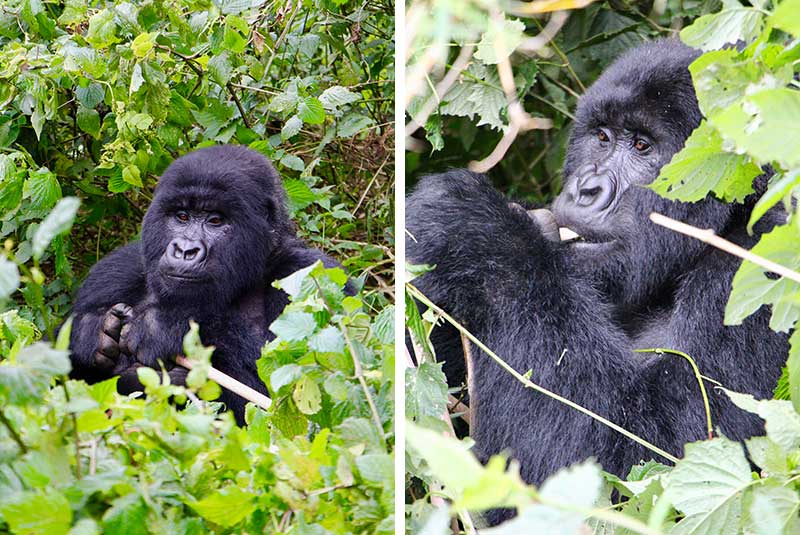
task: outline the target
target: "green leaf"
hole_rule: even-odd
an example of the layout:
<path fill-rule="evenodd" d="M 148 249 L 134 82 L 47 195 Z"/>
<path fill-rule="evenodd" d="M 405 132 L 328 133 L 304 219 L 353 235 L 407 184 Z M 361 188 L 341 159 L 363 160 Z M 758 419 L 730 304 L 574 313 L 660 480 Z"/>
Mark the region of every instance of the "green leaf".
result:
<path fill-rule="evenodd" d="M 355 462 L 362 479 L 370 483 L 376 484 L 380 486 L 389 486 L 393 484 L 394 478 L 394 464 L 392 456 L 386 453 L 380 453 L 376 454 L 366 454 L 356 457 Z"/>
<path fill-rule="evenodd" d="M 789 397 L 796 412 L 800 413 L 800 329 L 795 329 L 789 340 L 790 346 L 789 355 L 786 363 L 786 367 L 788 376 L 789 390 Z"/>
<path fill-rule="evenodd" d="M 498 21 L 494 18 L 490 18 L 488 24 L 488 29 L 482 36 L 481 40 L 478 44 L 474 57 L 489 65 L 493 65 L 508 58 L 521 43 L 524 37 L 525 24 L 518 20 L 507 20 L 503 19 Z"/>
<path fill-rule="evenodd" d="M 394 340 L 394 336 L 395 332 L 394 328 L 395 318 L 395 309 L 393 305 L 388 305 L 379 313 L 374 322 L 375 336 L 384 344 L 392 344 Z"/>
<path fill-rule="evenodd" d="M 12 532 L 16 534 L 37 535 L 59 535 L 68 533 L 73 518 L 72 510 L 68 501 L 61 493 L 52 488 L 41 493 L 27 492 L 21 492 L 5 497 L 0 509 Z"/>
<path fill-rule="evenodd" d="M 280 164 L 289 169 L 302 172 L 305 168 L 305 165 L 302 159 L 297 156 L 289 154 L 285 154 L 280 160 Z"/>
<path fill-rule="evenodd" d="M 39 342 L 23 348 L 18 355 L 15 362 L 3 361 L 0 365 L 0 397 L 10 404 L 21 405 L 37 401 L 41 399 L 45 390 L 49 387 L 53 378 L 67 375 L 71 369 L 71 363 L 67 352 L 53 349 L 45 343 Z"/>
<path fill-rule="evenodd" d="M 317 99 L 313 97 L 307 97 L 300 102 L 298 106 L 298 115 L 305 123 L 312 124 L 322 124 L 325 119 L 325 111 L 321 102 Z"/>
<path fill-rule="evenodd" d="M 337 111 L 340 107 L 357 101 L 361 99 L 360 95 L 352 92 L 346 88 L 338 85 L 327 88 L 319 97 L 319 101 L 325 109 L 331 112 Z"/>
<path fill-rule="evenodd" d="M 283 181 L 283 183 L 287 195 L 288 205 L 290 212 L 294 213 L 303 209 L 312 204 L 318 197 L 304 181 L 296 179 L 288 179 Z"/>
<path fill-rule="evenodd" d="M 303 125 L 303 122 L 298 115 L 294 115 L 288 119 L 284 125 L 281 130 L 281 139 L 285 141 L 291 138 L 300 132 Z"/>
<path fill-rule="evenodd" d="M 92 82 L 86 87 L 77 87 L 75 90 L 76 97 L 81 105 L 86 108 L 95 108 L 99 103 L 103 101 L 105 95 L 103 86 L 101 84 Z"/>
<path fill-rule="evenodd" d="M 670 533 L 677 534 L 737 533 L 742 512 L 742 492 L 753 483 L 750 473 L 750 467 L 740 444 L 723 438 L 686 444 L 684 458 L 676 465 L 667 482 L 667 492 L 671 493 L 675 507 L 686 515 Z"/>
<path fill-rule="evenodd" d="M 599 497 L 602 481 L 600 469 L 595 463 L 588 461 L 559 471 L 545 482 L 540 490 L 543 501 L 558 504 L 567 505 L 571 508 L 591 509 Z M 483 531 L 488 535 L 507 535 L 527 533 L 545 533 L 555 535 L 572 535 L 591 531 L 584 524 L 584 516 L 581 512 L 542 504 L 523 507 L 517 517 L 495 528 Z"/>
<path fill-rule="evenodd" d="M 781 400 L 757 400 L 751 395 L 738 393 L 723 389 L 730 399 L 737 407 L 757 415 L 765 420 L 765 428 L 769 439 L 780 446 L 786 451 L 791 451 L 800 446 L 800 416 L 789 401 Z"/>
<path fill-rule="evenodd" d="M 737 325 L 765 304 L 772 304 L 771 329 L 780 332 L 787 332 L 800 317 L 800 284 L 783 277 L 777 277 L 773 274 L 767 275 L 768 270 L 748 261 L 743 262 L 733 279 L 731 295 L 726 306 L 724 319 L 725 325 Z M 795 245 L 800 242 L 800 231 L 794 223 L 775 227 L 771 232 L 764 234 L 751 252 L 791 269 L 800 269 L 800 250 Z"/>
<path fill-rule="evenodd" d="M 100 139 L 100 133 L 101 123 L 99 114 L 95 109 L 79 106 L 77 113 L 77 123 L 80 129 L 89 134 L 96 139 Z"/>
<path fill-rule="evenodd" d="M 111 507 L 107 510 L 103 516 L 104 535 L 148 535 L 147 522 L 147 517 L 148 509 L 141 496 L 135 493 L 131 493 L 120 497 L 114 500 Z"/>
<path fill-rule="evenodd" d="M 213 57 L 208 62 L 207 67 L 211 79 L 221 86 L 225 86 L 229 81 L 233 71 L 227 51 L 221 54 Z"/>
<path fill-rule="evenodd" d="M 341 332 L 335 327 L 331 326 L 327 326 L 312 336 L 308 341 L 308 346 L 310 350 L 322 353 L 343 353 L 345 342 Z"/>
<path fill-rule="evenodd" d="M 795 37 L 800 36 L 800 0 L 782 0 L 775 10 L 769 21 L 779 28 L 791 34 Z"/>
<path fill-rule="evenodd" d="M 337 124 L 337 137 L 342 138 L 350 138 L 360 133 L 376 123 L 374 120 L 368 116 L 353 112 L 345 115 Z"/>
<path fill-rule="evenodd" d="M 54 173 L 45 167 L 43 167 L 33 172 L 29 173 L 29 176 L 25 183 L 25 197 L 30 198 L 33 209 L 42 210 L 47 210 L 53 207 L 61 197 L 62 193 L 60 185 Z"/>
<path fill-rule="evenodd" d="M 725 44 L 733 44 L 739 41 L 750 42 L 757 38 L 760 33 L 764 20 L 764 15 L 758 9 L 741 7 L 735 0 L 729 0 L 724 8 L 718 13 L 701 16 L 680 32 L 681 39 L 688 45 L 705 51 L 721 49 Z"/>
<path fill-rule="evenodd" d="M 269 326 L 269 329 L 277 336 L 286 341 L 304 340 L 310 336 L 315 330 L 317 326 L 313 313 L 290 311 L 283 314 Z"/>
<path fill-rule="evenodd" d="M 309 415 L 317 413 L 321 407 L 321 393 L 318 385 L 307 375 L 303 375 L 295 386 L 292 396 L 299 411 L 305 414 Z"/>
<path fill-rule="evenodd" d="M 440 417 L 446 411 L 448 386 L 445 375 L 442 370 L 442 363 L 422 362 L 418 368 L 408 368 L 405 373 L 406 409 L 406 416 L 410 418 L 418 418 L 422 416 Z"/>
<path fill-rule="evenodd" d="M 0 255 L 0 300 L 6 299 L 19 288 L 20 281 L 20 277 L 17 265 L 9 260 L 5 255 Z"/>
<path fill-rule="evenodd" d="M 487 125 L 496 130 L 502 130 L 505 126 L 500 114 L 507 108 L 507 101 L 502 89 L 496 69 L 487 67 L 481 63 L 474 62 L 465 71 L 465 75 L 458 80 L 443 97 L 440 109 L 441 114 L 467 117 L 473 120 L 477 114 L 478 118 L 476 126 Z"/>
<path fill-rule="evenodd" d="M 122 177 L 123 181 L 134 186 L 141 188 L 143 185 L 140 174 L 139 168 L 134 165 L 128 165 L 122 169 Z"/>
<path fill-rule="evenodd" d="M 715 115 L 710 121 L 724 137 L 733 141 L 738 149 L 761 161 L 775 161 L 783 165 L 786 169 L 800 167 L 800 151 L 795 150 L 795 146 L 785 140 L 800 139 L 800 92 L 794 89 L 781 88 L 764 90 L 742 98 L 740 102 Z"/>
<path fill-rule="evenodd" d="M 689 136 L 683 149 L 674 155 L 670 163 L 663 167 L 658 178 L 648 187 L 667 199 L 692 202 L 704 199 L 710 192 L 714 192 L 718 197 L 728 202 L 741 201 L 749 194 L 753 192 L 752 182 L 762 171 L 745 156 L 724 151 L 722 138 L 708 123 L 704 122 Z"/>
<path fill-rule="evenodd" d="M 270 376 L 271 392 L 276 393 L 284 386 L 296 382 L 302 375 L 302 367 L 296 364 L 287 364 L 276 369 Z"/>
<path fill-rule="evenodd" d="M 38 227 L 34 235 L 32 242 L 33 255 L 36 259 L 40 258 L 49 244 L 55 237 L 68 231 L 71 227 L 77 213 L 80 202 L 78 198 L 74 197 L 66 197 L 61 199 L 55 207 Z"/>
<path fill-rule="evenodd" d="M 117 27 L 114 21 L 114 12 L 108 9 L 104 9 L 94 15 L 89 20 L 89 27 L 86 36 L 86 40 L 96 48 L 103 49 L 115 43 L 119 40 L 116 35 Z"/>
<path fill-rule="evenodd" d="M 773 176 L 766 192 L 760 197 L 752 210 L 750 218 L 748 222 L 747 229 L 748 233 L 752 233 L 754 225 L 771 208 L 781 200 L 789 201 L 789 196 L 800 184 L 800 169 L 795 169 L 783 174 L 777 174 Z"/>
<path fill-rule="evenodd" d="M 255 509 L 254 495 L 244 491 L 236 486 L 230 486 L 198 501 L 188 505 L 204 518 L 209 521 L 227 528 L 232 527 L 247 518 Z"/>
<path fill-rule="evenodd" d="M 146 33 L 139 34 L 131 43 L 131 48 L 135 56 L 139 58 L 145 57 L 155 45 L 156 33 Z"/>
<path fill-rule="evenodd" d="M 229 15 L 226 19 L 223 36 L 223 41 L 226 49 L 236 54 L 241 54 L 245 49 L 247 44 L 247 40 L 246 36 L 249 32 L 249 28 L 247 22 L 239 16 Z"/>
<path fill-rule="evenodd" d="M 764 485 L 754 487 L 752 502 L 749 509 L 748 524 L 749 531 L 755 535 L 791 534 L 800 532 L 800 521 L 797 516 L 800 509 L 800 497 L 795 490 L 781 485 L 777 480 L 767 480 Z"/>

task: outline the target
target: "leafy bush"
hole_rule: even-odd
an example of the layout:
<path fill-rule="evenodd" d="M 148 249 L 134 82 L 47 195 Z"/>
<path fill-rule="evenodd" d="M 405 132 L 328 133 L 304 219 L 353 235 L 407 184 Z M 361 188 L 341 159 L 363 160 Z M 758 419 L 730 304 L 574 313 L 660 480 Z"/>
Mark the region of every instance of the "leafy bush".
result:
<path fill-rule="evenodd" d="M 393 533 L 393 235 L 392 185 L 393 47 L 393 5 L 344 0 L 303 2 L 142 0 L 115 3 L 10 1 L 0 6 L 0 233 L 4 241 L 0 262 L 0 533 Z M 135 237 L 159 175 L 174 158 L 197 147 L 218 143 L 246 144 L 270 158 L 284 178 L 291 213 L 303 238 L 340 257 L 347 271 L 312 266 L 277 283 L 291 296 L 291 303 L 271 328 L 278 338 L 264 346 L 257 370 L 273 395 L 269 410 L 248 406 L 246 427 L 241 428 L 212 401 L 219 389 L 207 376 L 212 349 L 201 347 L 196 325 L 184 339 L 184 351 L 194 364 L 185 388 L 168 384 L 167 374 L 148 369 L 139 372 L 147 397 L 118 396 L 114 380 L 92 385 L 69 380 L 68 327 L 53 335 L 70 310 L 71 295 L 90 266 L 110 251 Z M 345 296 L 341 289 L 348 275 L 363 289 L 357 296 Z"/>
<path fill-rule="evenodd" d="M 144 367 L 138 371 L 147 397 L 126 397 L 116 393 L 117 377 L 94 385 L 66 379 L 71 367 L 68 355 L 69 323 L 52 346 L 39 340 L 37 328 L 13 309 L 0 314 L 0 496 L 0 532 L 50 535 L 61 533 L 216 533 L 265 532 L 306 533 L 393 532 L 393 308 L 389 306 L 375 316 L 365 313 L 362 299 L 343 294 L 346 277 L 340 269 L 326 269 L 318 263 L 275 283 L 290 295 L 291 303 L 271 327 L 279 337 L 265 345 L 257 363 L 260 377 L 269 385 L 274 400 L 268 412 L 249 404 L 246 428 L 237 428 L 231 413 L 217 413 L 217 385 L 207 381 L 213 348 L 203 348 L 196 323 L 184 339 L 184 352 L 194 363 L 185 388 L 169 384 L 169 374 Z M 15 264 L 5 260 L 0 268 L 0 281 L 21 280 Z M 62 200 L 54 213 L 58 218 L 73 205 L 71 198 Z M 2 300 L 17 288 L 3 284 Z"/>
<path fill-rule="evenodd" d="M 800 449 L 800 338 L 794 329 L 786 372 L 778 387 L 778 399 L 756 401 L 749 395 L 725 391 L 737 406 L 766 420 L 766 437 L 754 437 L 741 444 L 722 437 L 686 445 L 684 457 L 673 468 L 651 462 L 632 467 L 626 481 L 607 474 L 592 461 L 560 471 L 537 489 L 521 483 L 514 464 L 495 457 L 484 467 L 467 451 L 469 443 L 437 435 L 429 430 L 447 431 L 445 415 L 447 386 L 439 365 L 430 360 L 429 332 L 439 315 L 430 310 L 422 318 L 413 306 L 405 316 L 423 364 L 407 372 L 407 415 L 418 423 L 409 424 L 409 493 L 433 498 L 411 501 L 407 516 L 411 530 L 445 534 L 452 515 L 459 515 L 466 532 L 474 522 L 469 513 L 500 506 L 520 508 L 520 515 L 490 533 L 667 533 L 676 534 L 797 533 L 800 529 L 800 491 L 797 461 Z M 706 52 L 690 66 L 704 121 L 650 188 L 667 198 L 695 202 L 710 194 L 731 203 L 753 193 L 753 180 L 767 164 L 775 171 L 752 214 L 750 226 L 781 201 L 789 216 L 786 223 L 763 235 L 753 252 L 794 270 L 800 269 L 797 228 L 798 159 L 800 94 L 797 90 L 799 24 L 796 0 L 779 2 L 752 2 L 752 8 L 726 1 L 723 10 L 698 17 L 708 4 L 681 11 L 668 2 L 660 18 L 641 20 L 608 32 L 594 33 L 604 20 L 630 18 L 632 6 L 594 6 L 572 15 L 551 46 L 564 65 L 560 71 L 542 59 L 515 65 L 515 88 L 519 97 L 529 97 L 532 83 L 555 104 L 554 95 L 578 93 L 584 75 L 582 56 L 596 54 L 601 58 L 598 68 L 616 55 L 613 50 L 644 34 L 660 33 L 660 24 L 681 28 L 683 20 L 694 20 L 680 31 L 681 40 Z M 772 306 L 771 329 L 791 333 L 800 317 L 800 285 L 787 278 L 767 276 L 769 270 L 745 261 L 735 276 L 724 323 L 737 324 L 764 305 Z M 545 199 L 557 189 L 557 171 L 564 140 L 537 130 L 514 140 L 523 150 L 509 153 L 492 175 L 498 184 L 514 193 L 527 189 L 531 197 Z M 465 78 L 495 91 L 499 122 L 496 126 L 508 132 L 513 112 L 490 70 L 479 70 L 498 59 L 480 50 L 483 43 L 510 55 L 520 42 L 526 25 L 514 19 L 504 20 L 505 33 L 493 29 L 498 20 L 496 12 L 481 38 Z M 427 159 L 413 155 L 408 160 L 426 169 L 453 162 L 447 150 L 457 141 L 448 137 L 464 119 L 453 119 L 455 109 L 446 105 L 431 114 L 424 124 L 427 140 L 442 153 Z M 492 134 L 485 107 L 474 107 L 474 122 L 489 124 L 468 141 L 477 147 L 469 155 L 492 152 L 501 134 Z M 542 109 L 525 98 L 525 113 L 540 115 Z M 612 489 L 625 500 L 614 504 L 608 501 Z M 547 111 L 556 127 L 565 120 Z M 531 171 L 539 178 L 526 186 Z M 741 49 L 722 45 L 743 42 Z M 469 31 L 479 31 L 474 17 Z M 524 150 L 531 143 L 537 150 Z"/>

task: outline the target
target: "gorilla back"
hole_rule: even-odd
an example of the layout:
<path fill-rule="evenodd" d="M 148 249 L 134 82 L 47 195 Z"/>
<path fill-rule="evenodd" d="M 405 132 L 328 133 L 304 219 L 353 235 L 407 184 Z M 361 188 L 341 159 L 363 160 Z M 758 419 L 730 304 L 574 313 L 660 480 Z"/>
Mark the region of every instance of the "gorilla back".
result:
<path fill-rule="evenodd" d="M 215 367 L 257 390 L 266 393 L 265 384 L 258 378 L 255 362 L 264 343 L 273 337 L 267 328 L 289 301 L 284 293 L 272 287 L 270 283 L 321 259 L 329 268 L 337 262 L 298 240 L 287 211 L 280 177 L 269 162 L 257 152 L 240 146 L 217 146 L 197 150 L 176 160 L 164 172 L 143 222 L 140 240 L 121 247 L 94 265 L 76 298 L 71 343 L 74 377 L 95 381 L 119 375 L 118 389 L 124 394 L 141 388 L 135 370 L 140 366 L 158 367 L 161 360 L 169 370 L 173 357 L 179 353 L 190 318 L 198 322 L 204 344 L 216 346 L 212 361 Z M 221 399 L 242 424 L 245 401 L 224 390 Z M 169 372 L 174 382 L 185 379 L 186 370 L 177 366 Z"/>
<path fill-rule="evenodd" d="M 532 370 L 531 380 L 602 415 L 674 455 L 680 456 L 683 444 L 706 437 L 705 414 L 699 388 L 688 362 L 672 355 L 634 352 L 646 348 L 667 348 L 687 352 L 696 362 L 702 374 L 730 389 L 770 398 L 788 351 L 787 338 L 768 329 L 768 312 L 763 310 L 736 327 L 723 325 L 723 313 L 738 260 L 706 245 L 652 224 L 647 217 L 653 210 L 707 229 L 749 247 L 783 215 L 771 213 L 756 227 L 756 236 L 748 236 L 745 228 L 753 204 L 727 205 L 710 198 L 690 204 L 669 201 L 644 188 L 681 147 L 701 119 L 687 66 L 699 54 L 676 41 L 658 41 L 633 49 L 609 67 L 579 101 L 566 159 L 563 190 L 549 210 L 524 211 L 494 190 L 484 176 L 458 170 L 424 178 L 407 201 L 408 254 L 411 261 L 437 266 L 416 281 L 420 290 L 463 324 L 520 373 Z M 597 421 L 524 386 L 474 346 L 471 403 L 473 437 L 482 458 L 508 450 L 521 462 L 522 477 L 537 485 L 557 469 L 594 455 L 607 471 L 624 477 L 632 464 L 655 455 Z M 713 423 L 725 435 L 738 440 L 762 432 L 760 420 L 734 407 L 722 392 L 709 387 Z M 460 347 L 445 328 L 434 335 L 437 356 L 451 363 L 464 361 Z M 583 239 L 560 243 L 550 229 L 556 226 L 573 228 Z"/>

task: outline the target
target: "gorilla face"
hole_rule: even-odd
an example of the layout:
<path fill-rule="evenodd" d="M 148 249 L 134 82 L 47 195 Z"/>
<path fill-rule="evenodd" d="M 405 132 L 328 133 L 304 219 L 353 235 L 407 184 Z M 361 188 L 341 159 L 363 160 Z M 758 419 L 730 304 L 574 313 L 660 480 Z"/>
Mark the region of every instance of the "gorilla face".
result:
<path fill-rule="evenodd" d="M 564 169 L 564 188 L 551 207 L 559 226 L 570 228 L 583 238 L 569 246 L 593 274 L 601 279 L 618 302 L 642 299 L 658 288 L 678 268 L 701 250 L 701 245 L 650 223 L 648 215 L 655 210 L 706 228 L 722 229 L 729 215 L 729 207 L 710 199 L 690 205 L 669 201 L 642 187 L 656 179 L 660 171 L 682 147 L 701 119 L 688 66 L 700 53 L 674 41 L 656 41 L 643 46 L 615 61 L 598 79 L 579 101 Z"/>
<path fill-rule="evenodd" d="M 204 309 L 227 305 L 240 293 L 263 279 L 269 269 L 267 260 L 281 244 L 283 238 L 291 235 L 291 224 L 283 206 L 278 175 L 265 158 L 244 147 L 208 147 L 191 153 L 173 162 L 161 177 L 154 199 L 145 217 L 142 230 L 148 287 L 163 303 L 188 304 L 203 295 Z"/>

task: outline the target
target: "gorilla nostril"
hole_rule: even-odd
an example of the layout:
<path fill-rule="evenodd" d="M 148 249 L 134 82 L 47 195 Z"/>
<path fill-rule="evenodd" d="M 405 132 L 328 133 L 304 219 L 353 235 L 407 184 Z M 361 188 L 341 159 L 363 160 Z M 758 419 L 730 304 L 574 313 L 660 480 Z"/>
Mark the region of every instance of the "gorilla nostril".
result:
<path fill-rule="evenodd" d="M 602 188 L 598 186 L 587 188 L 581 188 L 578 193 L 578 197 L 575 202 L 580 206 L 587 206 L 593 203 L 598 195 L 601 193 Z"/>
<path fill-rule="evenodd" d="M 184 252 L 184 259 L 187 260 L 194 260 L 197 256 L 199 252 L 199 248 L 194 248 Z"/>

